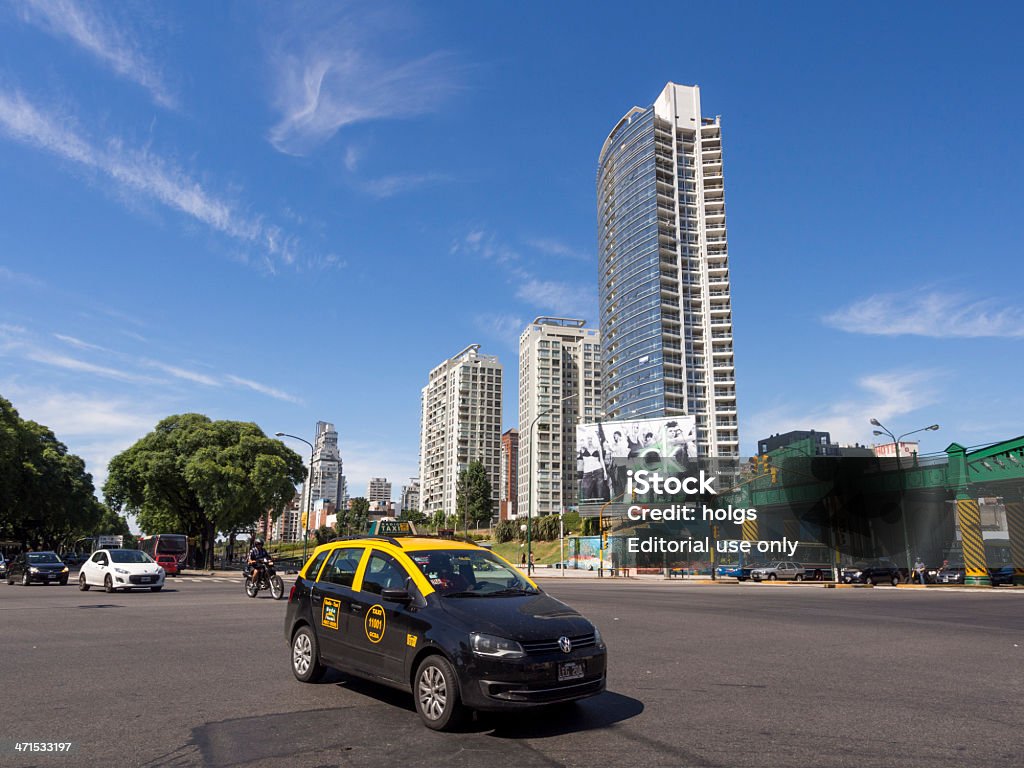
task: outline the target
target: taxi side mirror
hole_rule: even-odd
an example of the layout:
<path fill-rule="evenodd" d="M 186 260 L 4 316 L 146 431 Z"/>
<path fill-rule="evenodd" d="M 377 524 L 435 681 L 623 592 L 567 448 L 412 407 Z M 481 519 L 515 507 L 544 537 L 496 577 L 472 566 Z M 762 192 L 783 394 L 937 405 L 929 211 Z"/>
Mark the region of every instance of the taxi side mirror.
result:
<path fill-rule="evenodd" d="M 383 589 L 380 594 L 382 599 L 384 600 L 406 604 L 410 603 L 412 601 L 412 597 L 409 592 L 403 589 Z"/>

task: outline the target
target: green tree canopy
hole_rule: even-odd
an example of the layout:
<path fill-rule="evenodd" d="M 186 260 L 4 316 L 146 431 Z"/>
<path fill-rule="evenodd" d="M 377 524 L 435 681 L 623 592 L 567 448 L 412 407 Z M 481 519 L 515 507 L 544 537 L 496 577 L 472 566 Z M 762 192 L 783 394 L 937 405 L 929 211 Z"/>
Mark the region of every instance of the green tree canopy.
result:
<path fill-rule="evenodd" d="M 370 503 L 365 497 L 350 498 L 348 509 L 339 511 L 336 525 L 339 535 L 352 535 L 365 533 L 367 529 Z"/>
<path fill-rule="evenodd" d="M 0 512 L 0 538 L 15 540 L 38 547 L 59 549 L 70 544 L 77 535 L 91 534 L 101 518 L 103 507 L 95 496 L 92 477 L 85 469 L 85 461 L 70 452 L 50 429 L 33 421 L 23 420 L 10 402 L 0 396 Z"/>
<path fill-rule="evenodd" d="M 148 533 L 180 532 L 201 539 L 204 562 L 211 568 L 216 533 L 251 527 L 267 509 L 278 515 L 295 494 L 295 485 L 304 479 L 305 473 L 301 457 L 279 441 L 268 437 L 253 423 L 230 421 L 213 421 L 204 415 L 191 413 L 166 417 L 148 434 L 111 460 L 104 494 L 110 506 L 134 513 L 141 528 Z"/>
<path fill-rule="evenodd" d="M 456 501 L 458 518 L 463 521 L 464 526 L 468 523 L 478 524 L 490 522 L 493 508 L 491 484 L 482 461 L 474 460 L 469 465 L 459 476 L 456 488 Z"/>

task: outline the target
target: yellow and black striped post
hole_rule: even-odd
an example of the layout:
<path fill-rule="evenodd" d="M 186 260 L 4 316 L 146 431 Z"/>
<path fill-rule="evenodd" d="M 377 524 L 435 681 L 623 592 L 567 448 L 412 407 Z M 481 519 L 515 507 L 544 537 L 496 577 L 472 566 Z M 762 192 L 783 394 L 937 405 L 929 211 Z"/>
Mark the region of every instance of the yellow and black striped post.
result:
<path fill-rule="evenodd" d="M 743 541 L 759 541 L 758 530 L 758 520 L 754 519 L 755 520 L 745 520 L 742 525 L 742 533 Z"/>
<path fill-rule="evenodd" d="M 1013 584 L 1018 585 L 1024 585 L 1024 502 L 1005 502 L 1005 508 L 1010 545 L 1011 559 L 1014 570 Z"/>
<path fill-rule="evenodd" d="M 979 504 L 975 499 L 967 498 L 958 498 L 956 502 L 958 522 L 960 528 L 965 568 L 965 584 L 980 585 L 991 585 L 991 580 L 988 571 L 981 525 Z"/>

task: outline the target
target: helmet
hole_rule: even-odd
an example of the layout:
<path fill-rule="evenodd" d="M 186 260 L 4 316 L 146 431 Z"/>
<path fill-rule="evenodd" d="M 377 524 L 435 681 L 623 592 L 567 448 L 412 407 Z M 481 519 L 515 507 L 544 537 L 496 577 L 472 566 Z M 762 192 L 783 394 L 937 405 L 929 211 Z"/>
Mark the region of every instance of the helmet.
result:
<path fill-rule="evenodd" d="M 257 537 L 254 541 L 254 545 L 259 546 L 263 546 L 264 543 L 262 538 Z"/>

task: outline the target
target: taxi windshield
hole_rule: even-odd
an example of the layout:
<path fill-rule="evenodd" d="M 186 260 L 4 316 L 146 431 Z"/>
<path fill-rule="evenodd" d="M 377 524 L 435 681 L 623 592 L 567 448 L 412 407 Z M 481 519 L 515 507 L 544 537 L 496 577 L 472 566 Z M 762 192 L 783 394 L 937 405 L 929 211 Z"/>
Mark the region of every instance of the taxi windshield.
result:
<path fill-rule="evenodd" d="M 511 566 L 486 550 L 457 550 L 412 551 L 409 555 L 440 595 L 448 597 L 502 597 L 539 593 L 536 589 Z"/>

